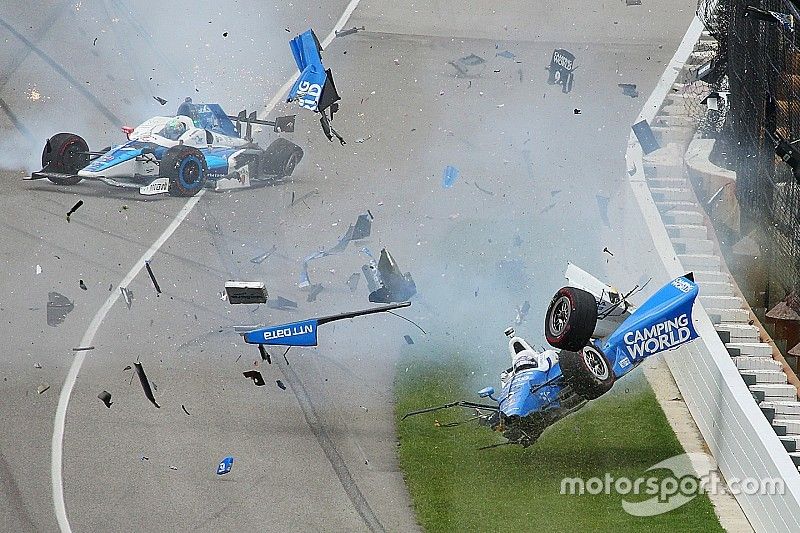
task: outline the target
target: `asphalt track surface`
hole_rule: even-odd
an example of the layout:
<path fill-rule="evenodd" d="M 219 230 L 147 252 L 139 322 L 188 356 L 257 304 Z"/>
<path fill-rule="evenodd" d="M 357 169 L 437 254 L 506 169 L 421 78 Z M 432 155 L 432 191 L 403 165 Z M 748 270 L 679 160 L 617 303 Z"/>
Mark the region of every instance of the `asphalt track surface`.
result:
<path fill-rule="evenodd" d="M 653 273 L 652 250 L 624 187 L 624 151 L 631 123 L 664 69 L 693 15 L 694 2 L 633 6 L 611 1 L 589 9 L 582 3 L 388 2 L 363 0 L 346 26 L 366 26 L 366 31 L 334 40 L 324 54 L 344 101 L 334 123 L 349 144 L 328 143 L 313 116 L 301 114 L 293 139 L 307 154 L 291 180 L 252 190 L 205 194 L 151 261 L 163 293 L 158 297 L 144 270 L 127 286 L 135 293 L 130 311 L 120 298 L 100 325 L 69 401 L 63 445 L 63 491 L 73 531 L 188 530 L 217 531 L 409 531 L 417 528 L 396 462 L 391 387 L 406 349 L 477 354 L 475 384 L 491 383 L 507 362 L 502 334 L 526 299 L 533 308 L 517 331 L 539 344 L 545 302 L 559 285 L 566 260 L 603 275 L 624 267 L 636 281 Z M 286 39 L 312 25 L 322 39 L 345 9 L 345 1 L 293 5 L 238 2 L 232 12 L 175 1 L 153 16 L 151 3 L 110 1 L 7 3 L 0 7 L 0 163 L 6 168 L 0 197 L 3 274 L 0 278 L 1 367 L 0 530 L 57 531 L 51 486 L 51 440 L 58 397 L 80 341 L 107 296 L 186 204 L 185 198 L 143 198 L 90 182 L 67 188 L 19 179 L 36 164 L 37 144 L 56 131 L 76 131 L 98 148 L 120 138 L 119 126 L 173 110 L 184 96 L 222 103 L 229 112 L 263 107 L 293 71 Z M 377 253 L 385 245 L 420 287 L 412 308 L 403 312 L 428 332 L 387 314 L 322 326 L 319 348 L 289 351 L 288 367 L 278 351 L 269 367 L 233 331 L 231 325 L 289 321 L 369 306 L 364 279 L 353 293 L 344 283 L 365 261 L 362 245 Z M 313 303 L 297 285 L 302 257 L 334 245 L 359 213 L 373 213 L 372 236 L 344 252 L 311 263 L 310 280 L 325 287 Z M 264 279 L 271 294 L 298 301 L 298 311 L 233 307 L 218 297 L 227 279 Z M 546 66 L 555 47 L 573 51 L 579 65 L 571 94 L 546 84 Z M 46 304 L 49 291 L 61 292 L 76 304 L 61 325 L 46 325 Z M 459 77 L 448 62 L 475 53 L 487 61 L 475 77 Z M 127 365 L 143 363 L 161 408 L 150 405 Z M 458 166 L 461 175 L 451 189 L 441 185 L 444 166 Z M 236 457 L 232 473 L 218 478 L 213 471 L 226 454 Z M 637 83 L 641 98 L 624 97 L 617 83 Z M 255 367 L 267 383 L 258 388 L 241 373 Z M 96 397 L 102 389 L 113 393 L 111 409 Z M 249 260 L 275 246 L 275 252 L 260 265 Z M 65 213 L 80 199 L 85 203 L 67 222 Z M 596 197 L 609 198 L 607 222 Z M 281 103 L 271 115 L 295 110 Z M 170 101 L 164 108 L 152 99 L 155 94 Z"/>

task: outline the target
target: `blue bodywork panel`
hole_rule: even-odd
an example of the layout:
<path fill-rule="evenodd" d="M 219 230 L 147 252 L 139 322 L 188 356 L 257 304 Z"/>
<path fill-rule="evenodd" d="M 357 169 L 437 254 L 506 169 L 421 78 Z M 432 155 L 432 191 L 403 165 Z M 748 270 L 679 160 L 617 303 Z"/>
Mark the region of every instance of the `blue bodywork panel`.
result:
<path fill-rule="evenodd" d="M 262 328 L 247 332 L 244 336 L 245 342 L 251 344 L 279 345 L 290 346 L 317 346 L 317 330 L 318 322 L 316 318 L 307 320 Z"/>
<path fill-rule="evenodd" d="M 692 323 L 692 307 L 698 292 L 698 285 L 683 276 L 670 282 L 653 295 L 612 333 L 607 338 L 602 350 L 611 363 L 616 377 L 620 377 L 629 372 L 644 359 L 659 352 L 675 348 L 696 338 L 697 334 Z"/>
<path fill-rule="evenodd" d="M 223 459 L 219 464 L 216 472 L 218 476 L 219 475 L 223 475 L 228 473 L 231 471 L 234 460 L 233 456 L 228 456 Z"/>
<path fill-rule="evenodd" d="M 317 112 L 321 94 L 326 81 L 327 75 L 321 59 L 319 42 L 311 29 L 290 40 L 290 47 L 300 75 L 290 90 L 288 97 L 288 102 L 297 99 L 300 106 Z"/>
<path fill-rule="evenodd" d="M 515 374 L 503 389 L 498 399 L 500 410 L 507 416 L 517 416 L 524 417 L 532 412 L 559 407 L 557 396 L 563 386 L 563 379 L 555 379 L 561 377 L 561 371 L 557 362 L 549 371 L 541 371 L 537 369 L 531 369 L 523 370 Z"/>

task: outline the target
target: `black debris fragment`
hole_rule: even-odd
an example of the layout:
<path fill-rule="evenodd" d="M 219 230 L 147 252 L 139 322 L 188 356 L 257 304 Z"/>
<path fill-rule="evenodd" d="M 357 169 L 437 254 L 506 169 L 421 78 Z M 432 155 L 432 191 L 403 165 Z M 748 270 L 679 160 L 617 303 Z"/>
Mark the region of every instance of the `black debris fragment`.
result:
<path fill-rule="evenodd" d="M 158 295 L 162 292 L 150 266 L 150 260 L 146 260 L 145 263 L 146 268 L 149 275 Z"/>
<path fill-rule="evenodd" d="M 360 240 L 369 237 L 371 233 L 371 222 L 372 218 L 371 213 L 359 215 L 353 229 L 350 240 Z"/>
<path fill-rule="evenodd" d="M 561 49 L 555 49 L 551 58 L 550 64 L 546 68 L 549 72 L 547 83 L 551 85 L 561 85 L 563 93 L 569 93 L 573 86 L 575 66 L 575 56 L 567 50 Z"/>
<path fill-rule="evenodd" d="M 88 289 L 85 284 L 83 280 L 81 278 L 79 281 L 79 287 L 83 290 L 85 291 L 88 290 Z"/>
<path fill-rule="evenodd" d="M 641 121 L 633 125 L 632 129 L 640 144 L 645 155 L 659 149 L 660 147 L 649 125 L 646 120 L 641 120 Z"/>
<path fill-rule="evenodd" d="M 636 84 L 621 83 L 617 85 L 622 89 L 623 95 L 629 96 L 633 98 L 638 97 L 639 93 L 638 93 Z"/>
<path fill-rule="evenodd" d="M 280 380 L 279 379 L 275 381 L 277 385 L 281 390 L 286 390 L 287 388 L 285 384 Z"/>
<path fill-rule="evenodd" d="M 96 348 L 93 346 L 87 346 L 83 347 L 75 347 L 71 349 L 74 351 L 88 351 L 93 350 Z"/>
<path fill-rule="evenodd" d="M 123 372 L 126 371 L 128 371 L 132 369 L 133 368 L 129 365 L 127 365 L 123 368 Z"/>
<path fill-rule="evenodd" d="M 608 217 L 608 205 L 611 198 L 598 195 L 596 195 L 596 199 L 601 218 L 605 225 L 610 226 L 610 223 Z"/>
<path fill-rule="evenodd" d="M 146 397 L 155 407 L 160 408 L 155 399 L 148 379 L 141 363 L 138 362 L 134 363 L 134 367 L 141 383 L 144 393 Z"/>
<path fill-rule="evenodd" d="M 168 103 L 168 101 L 158 96 L 153 96 L 153 98 L 163 106 L 164 105 Z"/>
<path fill-rule="evenodd" d="M 228 36 L 228 32 L 223 32 L 222 36 L 225 38 Z"/>
<path fill-rule="evenodd" d="M 263 344 L 259 344 L 258 347 L 260 355 L 262 360 L 264 360 L 268 362 L 268 364 L 272 364 L 271 361 L 271 357 L 269 353 L 265 348 Z"/>
<path fill-rule="evenodd" d="M 93 46 L 97 46 L 96 45 L 98 39 L 96 36 L 93 41 Z"/>
<path fill-rule="evenodd" d="M 113 284 L 110 284 L 109 287 L 108 291 L 111 292 L 113 289 Z"/>
<path fill-rule="evenodd" d="M 346 283 L 352 294 L 357 288 L 360 280 L 361 274 L 357 272 L 350 275 Z"/>
<path fill-rule="evenodd" d="M 183 404 L 182 403 L 181 407 L 184 413 L 188 415 L 189 416 L 191 416 L 189 412 L 187 410 Z"/>
<path fill-rule="evenodd" d="M 66 215 L 67 222 L 70 222 L 70 218 L 72 214 L 78 210 L 83 204 L 83 200 L 79 200 L 68 212 Z"/>
<path fill-rule="evenodd" d="M 312 196 L 319 195 L 319 189 L 314 189 L 310 191 L 295 199 L 295 191 L 292 192 L 292 198 L 289 206 L 291 207 L 297 203 L 302 202 L 306 199 Z"/>
<path fill-rule="evenodd" d="M 98 394 L 98 398 L 105 404 L 107 408 L 111 407 L 112 403 L 111 399 L 112 397 L 110 393 L 104 390 L 102 392 Z"/>
<path fill-rule="evenodd" d="M 252 263 L 259 264 L 263 262 L 265 260 L 276 251 L 277 247 L 276 245 L 272 245 L 274 246 L 268 251 L 260 255 L 255 257 L 250 260 Z"/>
<path fill-rule="evenodd" d="M 412 338 L 408 335 L 404 335 L 404 338 L 407 344 L 412 345 L 414 344 L 414 342 Z"/>
<path fill-rule="evenodd" d="M 362 27 L 354 27 L 350 29 L 343 30 L 335 32 L 335 38 L 342 37 L 356 33 L 360 31 L 364 31 L 365 30 L 365 26 L 360 26 Z"/>
<path fill-rule="evenodd" d="M 463 77 L 478 77 L 485 67 L 486 61 L 481 57 L 471 53 L 470 55 L 447 63 L 451 65 L 457 70 L 457 75 Z"/>
<path fill-rule="evenodd" d="M 488 195 L 493 196 L 495 195 L 495 193 L 489 190 L 483 188 L 476 183 L 478 182 L 474 182 L 474 184 L 478 190 Z"/>
<path fill-rule="evenodd" d="M 47 324 L 53 327 L 57 326 L 65 320 L 67 314 L 74 309 L 74 304 L 65 296 L 57 292 L 48 292 L 47 313 Z"/>
<path fill-rule="evenodd" d="M 327 252 L 328 253 L 340 252 L 344 250 L 349 242 L 363 239 L 369 237 L 371 233 L 371 213 L 369 214 L 363 214 L 359 215 L 355 224 L 351 224 L 343 237 L 339 240 L 338 244 Z"/>
<path fill-rule="evenodd" d="M 259 371 L 254 370 L 250 370 L 243 373 L 244 377 L 252 380 L 255 386 L 264 386 L 265 382 L 262 375 Z"/>
<path fill-rule="evenodd" d="M 324 288 L 322 284 L 317 284 L 309 286 L 309 293 L 307 297 L 307 302 L 312 302 L 316 301 L 317 296 L 322 292 Z"/>
<path fill-rule="evenodd" d="M 284 310 L 297 309 L 298 305 L 297 303 L 293 301 L 280 296 L 275 297 L 277 298 L 269 299 L 267 302 L 267 307 L 273 309 Z"/>
<path fill-rule="evenodd" d="M 642 5 L 642 4 L 641 0 L 626 0 L 626 5 L 629 6 Z"/>
<path fill-rule="evenodd" d="M 369 301 L 375 303 L 405 302 L 416 293 L 416 286 L 410 273 L 402 274 L 396 262 L 389 252 L 384 248 L 376 265 L 374 258 L 366 265 L 361 267 L 367 281 L 370 292 Z"/>
<path fill-rule="evenodd" d="M 577 108 L 576 107 L 573 111 L 574 114 L 577 115 L 581 114 L 581 110 Z"/>
<path fill-rule="evenodd" d="M 133 297 L 133 291 L 128 289 L 124 287 L 120 287 L 120 290 L 127 307 L 129 309 L 131 308 Z"/>
<path fill-rule="evenodd" d="M 613 257 L 615 255 L 606 247 L 604 247 L 603 252 L 608 254 L 609 255 Z"/>

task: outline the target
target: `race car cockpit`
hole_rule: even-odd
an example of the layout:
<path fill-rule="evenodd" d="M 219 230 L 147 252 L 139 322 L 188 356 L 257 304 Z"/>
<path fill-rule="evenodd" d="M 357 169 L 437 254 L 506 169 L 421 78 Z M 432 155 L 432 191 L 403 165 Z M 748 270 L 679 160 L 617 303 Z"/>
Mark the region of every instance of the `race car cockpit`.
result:
<path fill-rule="evenodd" d="M 195 127 L 208 130 L 223 135 L 235 137 L 239 137 L 239 134 L 230 118 L 224 112 L 219 104 L 205 104 L 201 103 L 197 104 L 193 103 L 191 98 L 187 97 L 179 107 L 176 114 L 178 116 L 185 116 L 191 119 Z"/>

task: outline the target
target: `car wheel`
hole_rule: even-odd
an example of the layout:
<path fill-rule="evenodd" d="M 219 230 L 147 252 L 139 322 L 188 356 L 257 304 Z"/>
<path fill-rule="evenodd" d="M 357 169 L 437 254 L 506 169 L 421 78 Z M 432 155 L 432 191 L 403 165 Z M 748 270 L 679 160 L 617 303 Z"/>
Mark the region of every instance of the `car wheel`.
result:
<path fill-rule="evenodd" d="M 548 343 L 556 348 L 572 351 L 577 351 L 587 344 L 594 332 L 597 321 L 597 302 L 594 295 L 586 291 L 572 287 L 563 287 L 553 297 L 548 307 L 545 318 L 545 336 Z"/>
<path fill-rule="evenodd" d="M 70 177 L 47 177 L 50 181 L 58 185 L 75 185 L 83 179 L 76 173 L 89 164 L 88 144 L 82 137 L 69 133 L 58 133 L 47 140 L 42 155 L 42 168 L 52 172 L 68 175 Z"/>
<path fill-rule="evenodd" d="M 265 176 L 274 176 L 281 177 L 290 176 L 293 172 L 296 166 L 301 160 L 304 154 L 302 148 L 295 144 L 283 138 L 278 138 L 269 145 L 264 151 L 262 158 L 262 174 Z"/>
<path fill-rule="evenodd" d="M 295 168 L 302 158 L 303 156 L 303 151 L 298 146 L 297 149 L 292 151 L 285 162 L 283 171 L 282 176 L 291 176 Z"/>
<path fill-rule="evenodd" d="M 196 148 L 183 145 L 179 145 L 171 148 L 165 153 L 160 163 L 160 175 L 169 179 L 169 190 L 171 194 L 179 196 L 193 196 L 202 189 L 205 184 L 208 170 L 204 155 Z"/>
<path fill-rule="evenodd" d="M 615 382 L 615 375 L 610 363 L 602 350 L 593 345 L 586 345 L 577 352 L 569 351 L 562 351 L 559 356 L 560 368 L 567 382 L 575 393 L 588 400 L 597 398 L 610 390 Z"/>

